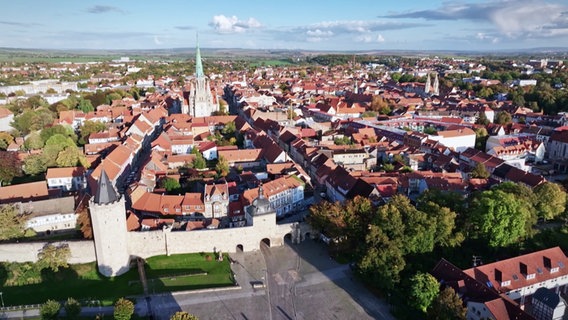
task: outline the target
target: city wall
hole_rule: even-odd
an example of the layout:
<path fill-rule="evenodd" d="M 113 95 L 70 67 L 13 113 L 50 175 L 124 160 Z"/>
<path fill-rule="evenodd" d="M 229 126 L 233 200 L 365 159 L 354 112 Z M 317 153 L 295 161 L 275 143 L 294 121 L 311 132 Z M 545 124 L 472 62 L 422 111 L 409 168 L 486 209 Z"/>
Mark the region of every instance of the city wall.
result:
<path fill-rule="evenodd" d="M 272 228 L 265 225 L 260 225 L 238 228 L 211 230 L 200 230 L 184 232 L 174 232 L 167 230 L 163 230 L 140 232 L 127 232 L 128 253 L 133 257 L 147 258 L 156 255 L 219 251 L 226 252 L 237 252 L 237 246 L 242 246 L 243 251 L 259 250 L 262 239 L 270 239 L 270 246 L 278 246 L 283 244 L 285 235 L 290 234 L 293 238 L 298 232 L 301 240 L 311 231 L 308 225 L 300 224 L 297 232 L 295 224 L 272 225 Z M 37 255 L 48 242 L 28 242 L 24 243 L 0 244 L 0 262 L 37 262 Z M 81 241 L 72 241 L 52 242 L 56 245 L 64 243 L 68 244 L 71 251 L 70 264 L 86 263 L 96 261 L 95 247 L 93 240 L 85 240 Z"/>
<path fill-rule="evenodd" d="M 37 255 L 45 245 L 50 242 L 31 242 L 27 243 L 22 243 L 0 244 L 0 262 L 33 262 L 37 261 Z M 73 264 L 86 263 L 95 261 L 96 258 L 93 240 L 85 240 L 83 241 L 72 241 L 52 242 L 56 246 L 63 243 L 68 244 L 71 252 L 71 256 L 67 263 Z"/>

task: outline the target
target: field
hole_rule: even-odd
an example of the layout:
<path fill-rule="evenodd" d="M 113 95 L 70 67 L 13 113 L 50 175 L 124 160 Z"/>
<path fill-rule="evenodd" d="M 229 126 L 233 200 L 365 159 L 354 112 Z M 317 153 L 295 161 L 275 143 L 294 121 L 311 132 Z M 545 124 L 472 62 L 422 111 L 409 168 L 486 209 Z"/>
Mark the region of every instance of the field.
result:
<path fill-rule="evenodd" d="M 69 297 L 73 297 L 81 301 L 86 305 L 110 305 L 119 297 L 143 295 L 143 288 L 135 264 L 130 271 L 120 276 L 112 278 L 103 277 L 97 272 L 95 263 L 72 265 L 55 273 L 46 269 L 39 271 L 30 263 L 0 263 L 0 282 L 5 306 L 37 304 L 44 302 L 48 299 L 65 300 Z M 154 293 L 185 290 L 191 290 L 215 287 L 232 286 L 233 282 L 228 258 L 222 262 L 216 261 L 211 253 L 196 253 L 179 255 L 151 257 L 146 261 L 145 268 L 148 281 L 149 293 Z"/>

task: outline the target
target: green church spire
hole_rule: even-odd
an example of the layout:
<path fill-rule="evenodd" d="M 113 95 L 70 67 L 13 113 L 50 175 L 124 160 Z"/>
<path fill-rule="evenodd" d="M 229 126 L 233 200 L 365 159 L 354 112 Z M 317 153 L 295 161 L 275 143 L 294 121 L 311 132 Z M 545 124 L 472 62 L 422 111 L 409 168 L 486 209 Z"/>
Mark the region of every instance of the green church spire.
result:
<path fill-rule="evenodd" d="M 196 77 L 201 78 L 199 77 L 204 77 L 203 69 L 200 51 L 199 44 L 198 35 L 197 33 L 196 39 L 197 37 L 196 56 Z"/>

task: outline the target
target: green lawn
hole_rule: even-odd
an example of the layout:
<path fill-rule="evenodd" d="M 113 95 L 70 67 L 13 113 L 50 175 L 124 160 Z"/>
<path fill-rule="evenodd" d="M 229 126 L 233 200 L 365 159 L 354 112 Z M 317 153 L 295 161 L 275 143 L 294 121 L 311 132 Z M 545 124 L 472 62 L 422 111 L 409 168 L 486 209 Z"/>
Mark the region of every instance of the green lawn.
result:
<path fill-rule="evenodd" d="M 93 263 L 73 265 L 56 273 L 46 270 L 40 272 L 29 271 L 29 268 L 11 267 L 4 263 L 0 263 L 0 286 L 6 306 L 42 303 L 48 299 L 65 300 L 70 296 L 80 300 L 98 300 L 104 305 L 110 305 L 119 297 L 138 295 L 144 294 L 139 278 L 137 269 L 134 265 L 129 272 L 118 277 L 108 278 L 101 276 L 96 270 L 96 265 Z M 228 258 L 221 262 L 214 260 L 206 262 L 206 255 L 214 256 L 212 254 L 195 254 L 151 257 L 147 260 L 146 271 L 150 293 L 220 287 L 233 285 Z M 15 285 L 14 273 L 26 278 L 28 284 L 22 285 Z"/>

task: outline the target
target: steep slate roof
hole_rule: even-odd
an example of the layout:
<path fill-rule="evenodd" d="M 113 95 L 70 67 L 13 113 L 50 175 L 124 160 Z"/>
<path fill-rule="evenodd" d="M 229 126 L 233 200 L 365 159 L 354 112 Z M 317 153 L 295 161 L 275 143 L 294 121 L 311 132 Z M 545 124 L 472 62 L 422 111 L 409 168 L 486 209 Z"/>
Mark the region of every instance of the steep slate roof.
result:
<path fill-rule="evenodd" d="M 94 198 L 94 203 L 99 204 L 108 204 L 117 201 L 119 197 L 114 189 L 110 180 L 106 173 L 103 167 L 100 177 L 98 181 L 98 188 Z"/>

